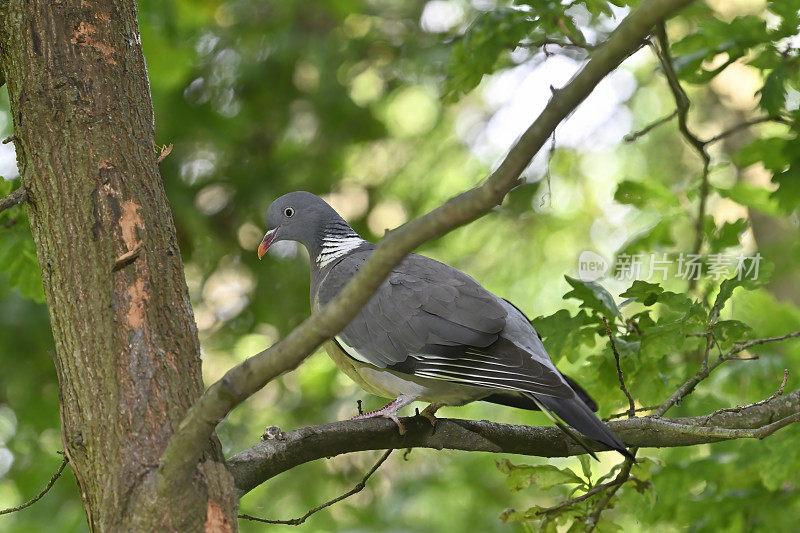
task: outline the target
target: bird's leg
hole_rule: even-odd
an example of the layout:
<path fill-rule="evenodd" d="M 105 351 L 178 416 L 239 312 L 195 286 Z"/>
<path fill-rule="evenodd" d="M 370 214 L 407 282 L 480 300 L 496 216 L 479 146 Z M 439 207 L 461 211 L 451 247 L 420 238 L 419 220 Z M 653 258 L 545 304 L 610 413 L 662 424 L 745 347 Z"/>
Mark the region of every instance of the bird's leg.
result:
<path fill-rule="evenodd" d="M 435 413 L 444 404 L 430 403 L 419 415 L 427 419 L 431 424 L 431 426 L 435 428 L 437 420 Z"/>
<path fill-rule="evenodd" d="M 417 398 L 410 396 L 402 395 L 383 407 L 379 409 L 352 417 L 352 420 L 355 420 L 381 417 L 390 419 L 398 426 L 399 432 L 403 436 L 406 432 L 406 428 L 399 418 L 397 412 L 403 407 L 413 402 Z"/>

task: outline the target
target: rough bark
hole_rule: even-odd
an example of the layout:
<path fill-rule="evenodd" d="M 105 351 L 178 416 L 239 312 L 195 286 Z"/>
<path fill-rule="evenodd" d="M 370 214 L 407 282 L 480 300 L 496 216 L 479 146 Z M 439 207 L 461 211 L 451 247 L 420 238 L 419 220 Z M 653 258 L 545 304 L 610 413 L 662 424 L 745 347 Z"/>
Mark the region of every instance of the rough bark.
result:
<path fill-rule="evenodd" d="M 172 220 L 157 166 L 154 145 L 154 117 L 136 18 L 136 4 L 131 0 L 29 0 L 0 0 L 0 49 L 12 108 L 17 156 L 55 340 L 55 361 L 60 383 L 63 443 L 79 484 L 91 529 L 104 531 L 230 529 L 235 526 L 235 496 L 215 437 L 206 442 L 202 462 L 190 481 L 157 497 L 152 478 L 160 456 L 189 407 L 202 393 L 198 340 Z M 119 265 L 116 258 L 138 249 L 135 260 Z"/>

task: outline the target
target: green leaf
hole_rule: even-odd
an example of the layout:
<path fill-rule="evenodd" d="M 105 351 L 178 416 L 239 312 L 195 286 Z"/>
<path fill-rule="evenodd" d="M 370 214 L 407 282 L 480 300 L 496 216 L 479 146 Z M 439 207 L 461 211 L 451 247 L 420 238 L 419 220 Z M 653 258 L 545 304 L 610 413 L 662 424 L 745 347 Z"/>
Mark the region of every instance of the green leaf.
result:
<path fill-rule="evenodd" d="M 669 208 L 679 207 L 678 197 L 661 184 L 656 182 L 649 182 L 625 180 L 619 183 L 615 192 L 614 199 L 621 204 L 632 205 L 639 208 L 652 207 L 657 207 L 661 210 L 666 210 Z"/>
<path fill-rule="evenodd" d="M 736 320 L 723 320 L 715 323 L 712 330 L 717 340 L 722 344 L 730 344 L 744 340 L 750 337 L 752 332 L 752 328 L 743 322 Z"/>
<path fill-rule="evenodd" d="M 629 289 L 622 293 L 619 297 L 628 298 L 632 298 L 646 306 L 650 306 L 654 304 L 658 301 L 658 297 L 664 292 L 663 288 L 659 285 L 640 280 L 635 280 Z"/>
<path fill-rule="evenodd" d="M 500 461 L 496 461 L 496 465 L 500 471 L 507 475 L 507 485 L 513 493 L 528 487 L 533 484 L 542 490 L 546 490 L 558 485 L 569 484 L 583 484 L 583 480 L 569 469 L 561 469 L 552 465 L 537 465 L 537 466 L 522 464 L 518 465 L 511 463 L 507 458 Z"/>
<path fill-rule="evenodd" d="M 775 171 L 781 171 L 787 168 L 789 164 L 788 160 L 785 154 L 785 149 L 788 142 L 786 139 L 778 137 L 767 137 L 758 139 L 741 149 L 733 156 L 733 160 L 736 165 L 743 168 L 761 162 L 767 169 Z"/>
<path fill-rule="evenodd" d="M 633 255 L 639 253 L 663 248 L 676 244 L 672 234 L 675 221 L 675 217 L 669 216 L 665 216 L 651 227 L 635 235 L 620 249 L 619 254 Z"/>
<path fill-rule="evenodd" d="M 771 116 L 776 116 L 781 112 L 785 104 L 786 85 L 788 74 L 785 64 L 782 64 L 773 70 L 767 77 L 763 86 L 758 92 L 760 95 L 760 107 Z"/>
<path fill-rule="evenodd" d="M 800 204 L 800 163 L 795 163 L 792 167 L 785 171 L 774 175 L 772 181 L 778 185 L 778 189 L 771 194 L 770 198 L 776 200 L 780 208 L 789 213 L 793 212 Z"/>
<path fill-rule="evenodd" d="M 714 303 L 714 308 L 720 311 L 724 308 L 725 304 L 731 297 L 735 288 L 742 287 L 748 290 L 752 290 L 765 284 L 769 279 L 774 268 L 774 264 L 770 262 L 764 261 L 759 253 L 748 261 L 747 256 L 741 256 L 737 262 L 742 261 L 741 266 L 737 265 L 737 269 L 741 271 L 741 276 L 737 276 L 726 280 L 722 282 Z"/>
<path fill-rule="evenodd" d="M 584 454 L 578 456 L 581 466 L 583 474 L 587 481 L 591 479 L 592 472 L 591 465 L 591 461 L 588 454 Z"/>
<path fill-rule="evenodd" d="M 580 307 L 590 309 L 605 317 L 620 317 L 622 316 L 611 294 L 599 284 L 595 282 L 578 280 L 569 276 L 565 276 L 566 281 L 572 286 L 573 290 L 564 295 L 564 299 L 574 298 L 582 302 Z"/>
<path fill-rule="evenodd" d="M 574 362 L 578 355 L 580 346 L 594 346 L 596 338 L 597 320 L 589 316 L 585 311 L 581 310 L 573 318 L 567 310 L 561 309 L 552 315 L 545 317 L 539 317 L 532 320 L 532 324 L 542 337 L 546 349 L 553 359 L 557 360 L 562 357 L 566 357 L 570 362 Z"/>
<path fill-rule="evenodd" d="M 728 198 L 742 205 L 759 211 L 762 213 L 773 216 L 778 214 L 778 202 L 771 195 L 770 191 L 765 188 L 743 181 L 738 181 L 731 189 L 714 188 L 720 196 Z"/>

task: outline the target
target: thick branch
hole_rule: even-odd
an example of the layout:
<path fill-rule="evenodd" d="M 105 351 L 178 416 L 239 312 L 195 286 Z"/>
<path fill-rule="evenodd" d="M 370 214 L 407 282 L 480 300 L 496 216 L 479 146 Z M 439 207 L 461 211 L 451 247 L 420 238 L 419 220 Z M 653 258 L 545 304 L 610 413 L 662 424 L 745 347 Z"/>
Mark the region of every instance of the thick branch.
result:
<path fill-rule="evenodd" d="M 653 26 L 693 0 L 647 0 L 626 18 L 577 75 L 563 88 L 554 92 L 553 97 L 537 119 L 521 137 L 499 166 L 483 184 L 453 198 L 435 210 L 386 235 L 365 265 L 335 299 L 296 328 L 283 340 L 232 369 L 219 381 L 213 384 L 188 413 L 163 454 L 159 471 L 159 491 L 168 491 L 173 482 L 188 479 L 216 425 L 236 406 L 275 377 L 296 367 L 304 358 L 324 341 L 342 329 L 368 300 L 391 269 L 408 253 L 423 243 L 476 219 L 501 202 L 507 193 L 518 184 L 520 175 L 556 128 L 592 91 L 597 84 L 627 57 L 639 48 Z"/>
<path fill-rule="evenodd" d="M 393 422 L 383 419 L 354 420 L 307 427 L 286 433 L 284 439 L 264 441 L 233 456 L 227 463 L 240 493 L 244 494 L 265 481 L 298 465 L 318 459 L 357 451 L 415 447 L 508 453 L 545 457 L 560 457 L 582 454 L 586 451 L 556 427 L 533 427 L 453 419 L 438 419 L 436 427 L 432 432 L 429 421 L 421 417 L 402 418 L 408 432 L 400 437 Z M 746 406 L 737 412 L 717 412 L 704 416 L 666 419 L 654 417 L 635 418 L 610 422 L 609 427 L 630 447 L 665 447 L 686 446 L 739 438 L 761 438 L 800 418 L 800 389 L 783 396 L 773 398 L 765 403 Z M 598 444 L 596 450 L 607 449 Z"/>

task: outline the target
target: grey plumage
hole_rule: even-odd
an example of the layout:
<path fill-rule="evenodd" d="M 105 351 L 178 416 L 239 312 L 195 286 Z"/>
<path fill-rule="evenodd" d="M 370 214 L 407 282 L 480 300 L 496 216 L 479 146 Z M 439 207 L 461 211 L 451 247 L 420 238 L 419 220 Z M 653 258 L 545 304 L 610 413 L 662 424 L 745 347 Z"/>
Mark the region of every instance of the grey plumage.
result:
<path fill-rule="evenodd" d="M 589 438 L 629 455 L 623 443 L 600 421 L 552 363 L 539 337 L 527 317 L 513 305 L 488 291 L 466 274 L 445 264 L 417 254 L 409 254 L 395 267 L 370 300 L 326 348 L 340 367 L 368 391 L 398 399 L 376 414 L 397 420 L 396 409 L 414 400 L 431 401 L 430 416 L 439 405 L 458 405 L 481 399 L 531 409 L 543 406 Z M 314 309 L 332 300 L 368 259 L 376 246 L 360 238 L 329 205 L 309 192 L 294 192 L 279 198 L 269 206 L 266 223 L 269 230 L 259 250 L 260 257 L 271 243 L 281 240 L 295 240 L 305 245 L 311 257 L 311 301 Z"/>

